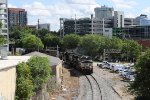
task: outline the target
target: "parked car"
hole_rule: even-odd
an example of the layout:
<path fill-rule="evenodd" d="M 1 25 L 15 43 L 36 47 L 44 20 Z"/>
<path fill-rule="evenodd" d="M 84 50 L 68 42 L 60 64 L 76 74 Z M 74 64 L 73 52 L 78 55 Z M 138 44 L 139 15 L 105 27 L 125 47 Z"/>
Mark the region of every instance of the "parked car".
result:
<path fill-rule="evenodd" d="M 107 68 L 107 67 L 109 63 L 107 61 L 103 61 L 101 67 L 102 68 Z"/>
<path fill-rule="evenodd" d="M 135 72 L 131 72 L 129 71 L 126 76 L 126 78 L 130 80 L 130 81 L 134 81 L 135 79 L 135 74 L 136 76 Z"/>
<path fill-rule="evenodd" d="M 125 66 L 121 64 L 117 64 L 112 66 L 112 70 L 116 72 L 123 67 Z"/>

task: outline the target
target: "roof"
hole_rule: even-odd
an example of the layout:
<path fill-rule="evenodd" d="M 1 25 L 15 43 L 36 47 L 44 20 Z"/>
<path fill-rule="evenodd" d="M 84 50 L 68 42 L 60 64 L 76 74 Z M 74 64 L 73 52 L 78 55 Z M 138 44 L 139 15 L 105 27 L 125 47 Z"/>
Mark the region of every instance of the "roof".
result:
<path fill-rule="evenodd" d="M 51 66 L 55 66 L 59 64 L 61 61 L 58 57 L 51 56 L 46 54 L 35 51 L 30 53 L 29 53 L 23 56 L 34 56 L 47 57 L 49 61 Z"/>
<path fill-rule="evenodd" d="M 4 60 L 0 59 L 0 70 L 12 67 L 14 67 L 20 63 L 23 62 L 27 62 L 28 60 L 29 58 L 30 60 L 30 56 L 8 56 L 7 59 Z"/>

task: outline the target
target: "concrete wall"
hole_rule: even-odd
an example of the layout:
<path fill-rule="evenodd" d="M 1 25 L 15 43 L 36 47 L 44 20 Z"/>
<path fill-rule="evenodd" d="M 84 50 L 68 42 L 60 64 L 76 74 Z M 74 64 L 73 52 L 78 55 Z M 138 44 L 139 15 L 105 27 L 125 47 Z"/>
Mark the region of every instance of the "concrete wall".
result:
<path fill-rule="evenodd" d="M 62 63 L 59 63 L 56 67 L 56 80 L 57 84 L 61 84 L 61 83 L 62 79 L 61 81 L 62 73 Z"/>
<path fill-rule="evenodd" d="M 16 67 L 10 67 L 12 68 L 8 68 L 0 70 L 0 100 L 14 100 L 15 93 L 16 81 Z"/>

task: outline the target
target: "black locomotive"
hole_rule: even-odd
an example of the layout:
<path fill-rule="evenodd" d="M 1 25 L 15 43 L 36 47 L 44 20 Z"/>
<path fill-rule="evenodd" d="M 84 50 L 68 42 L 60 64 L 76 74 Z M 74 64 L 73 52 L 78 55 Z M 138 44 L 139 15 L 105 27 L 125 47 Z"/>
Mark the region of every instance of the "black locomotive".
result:
<path fill-rule="evenodd" d="M 93 63 L 92 59 L 88 56 L 86 56 L 78 55 L 72 52 L 65 52 L 61 54 L 61 57 L 64 62 L 65 63 L 71 67 L 72 67 L 78 70 L 84 74 L 92 74 L 93 72 Z"/>

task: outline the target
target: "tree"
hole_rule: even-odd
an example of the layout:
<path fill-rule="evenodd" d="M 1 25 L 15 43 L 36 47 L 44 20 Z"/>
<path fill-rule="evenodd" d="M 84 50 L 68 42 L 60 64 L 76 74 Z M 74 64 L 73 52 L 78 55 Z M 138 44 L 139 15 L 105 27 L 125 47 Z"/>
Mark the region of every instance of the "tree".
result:
<path fill-rule="evenodd" d="M 69 35 L 65 35 L 63 39 L 63 44 L 66 49 L 73 49 L 79 46 L 80 42 L 80 36 L 76 34 L 67 34 Z"/>
<path fill-rule="evenodd" d="M 135 61 L 137 59 L 141 52 L 141 47 L 136 41 L 130 40 L 127 40 L 123 41 L 123 43 L 122 52 L 124 56 L 125 57 L 126 57 L 128 61 L 130 60 Z"/>
<path fill-rule="evenodd" d="M 17 65 L 16 68 L 17 75 L 16 84 L 16 97 L 15 95 L 16 100 L 29 100 L 33 93 L 33 84 L 31 78 L 31 74 L 30 69 L 28 65 L 24 63 L 21 63 Z"/>
<path fill-rule="evenodd" d="M 102 38 L 101 37 L 97 35 L 88 34 L 84 36 L 83 37 L 81 43 L 81 47 L 84 49 L 85 53 L 86 54 L 90 56 L 94 56 L 93 57 L 97 55 L 99 53 L 100 45 L 103 45 L 101 43 L 103 42 L 100 42 Z"/>
<path fill-rule="evenodd" d="M 52 47 L 56 47 L 58 45 L 59 47 L 62 43 L 61 44 L 61 39 L 58 37 L 51 34 L 46 34 L 43 41 L 44 41 L 45 46 Z"/>
<path fill-rule="evenodd" d="M 1 35 L 1 32 L 0 35 L 0 45 L 4 44 L 5 40 L 4 36 Z M 2 26 L 2 22 L 0 20 L 0 30 Z"/>
<path fill-rule="evenodd" d="M 137 64 L 135 66 L 137 73 L 135 78 L 135 82 L 134 80 L 133 84 L 131 84 L 131 88 L 135 93 L 137 96 L 142 96 L 146 98 L 149 98 L 149 99 L 141 99 L 144 100 L 150 100 L 150 54 L 150 49 L 148 50 L 147 50 L 145 54 L 141 55 L 137 61 Z"/>
<path fill-rule="evenodd" d="M 34 86 L 34 91 L 39 90 L 37 89 L 41 89 L 42 84 L 47 82 L 50 77 L 51 70 L 48 59 L 49 58 L 43 57 L 33 56 L 35 57 L 30 58 L 27 64 L 30 66 L 32 79 Z"/>
<path fill-rule="evenodd" d="M 38 38 L 34 35 L 26 35 L 26 37 L 24 37 L 21 41 L 22 44 L 24 48 L 31 49 L 37 49 L 37 48 L 39 44 L 39 48 L 42 49 L 44 48 L 44 46 L 41 40 L 41 39 Z"/>

